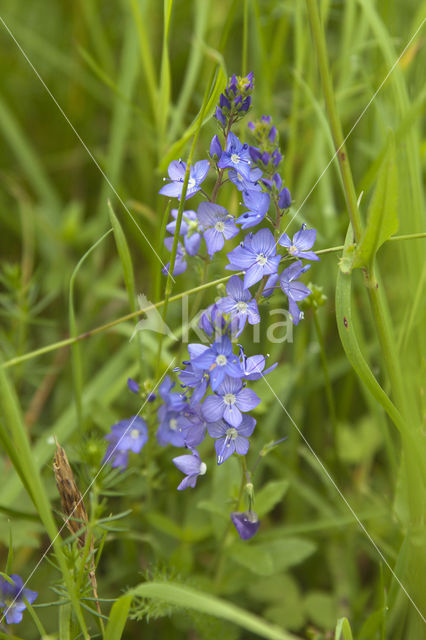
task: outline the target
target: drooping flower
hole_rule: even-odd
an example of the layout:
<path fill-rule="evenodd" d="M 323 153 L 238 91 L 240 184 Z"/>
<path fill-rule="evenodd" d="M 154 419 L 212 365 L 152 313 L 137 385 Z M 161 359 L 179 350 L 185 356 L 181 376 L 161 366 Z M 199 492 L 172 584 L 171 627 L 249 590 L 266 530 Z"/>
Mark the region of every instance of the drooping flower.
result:
<path fill-rule="evenodd" d="M 206 422 L 202 414 L 200 403 L 195 405 L 190 406 L 180 414 L 179 421 L 179 425 L 184 438 L 185 446 L 192 449 L 198 446 L 204 440 L 206 431 Z"/>
<path fill-rule="evenodd" d="M 219 385 L 215 394 L 207 397 L 202 406 L 203 415 L 207 422 L 216 422 L 223 417 L 232 427 L 238 427 L 242 422 L 243 417 L 241 412 L 245 413 L 253 409 L 260 403 L 260 399 L 254 391 L 243 386 L 241 380 L 226 376 L 222 384 Z"/>
<path fill-rule="evenodd" d="M 227 335 L 219 337 L 210 347 L 206 347 L 197 357 L 191 359 L 191 363 L 194 368 L 209 372 L 212 390 L 215 391 L 227 375 L 233 378 L 241 378 L 242 374 L 241 367 L 237 356 L 233 353 L 233 349 L 231 341 Z"/>
<path fill-rule="evenodd" d="M 254 511 L 250 510 L 245 512 L 232 512 L 230 517 L 241 539 L 246 540 L 250 539 L 255 535 L 259 528 L 260 524 L 257 514 Z"/>
<path fill-rule="evenodd" d="M 178 368 L 174 370 L 178 372 L 178 376 L 183 387 L 186 388 L 193 389 L 190 401 L 190 405 L 193 406 L 199 403 L 205 394 L 209 383 L 209 375 L 203 370 L 194 368 L 190 362 L 184 362 L 185 368 L 183 369 Z"/>
<path fill-rule="evenodd" d="M 168 408 L 176 411 L 180 411 L 184 409 L 187 405 L 187 400 L 184 394 L 175 391 L 171 392 L 175 384 L 167 374 L 161 383 L 158 388 L 158 391 L 165 404 Z"/>
<path fill-rule="evenodd" d="M 192 450 L 192 454 L 187 454 L 173 458 L 173 462 L 178 469 L 186 476 L 177 487 L 178 490 L 184 490 L 189 487 L 194 488 L 197 482 L 198 476 L 206 474 L 207 467 L 205 463 L 201 461 L 199 454 L 196 450 Z"/>
<path fill-rule="evenodd" d="M 222 298 L 216 303 L 217 307 L 225 313 L 229 313 L 232 319 L 238 319 L 238 335 L 242 332 L 247 320 L 251 325 L 260 323 L 260 316 L 256 300 L 251 295 L 249 289 L 245 289 L 241 280 L 238 276 L 234 275 L 229 280 L 226 285 L 227 297 Z"/>
<path fill-rule="evenodd" d="M 282 234 L 278 241 L 280 245 L 286 248 L 291 256 L 299 258 L 303 258 L 308 260 L 317 261 L 321 260 L 314 252 L 310 250 L 314 243 L 316 238 L 316 229 L 306 229 L 306 225 L 304 223 L 300 229 L 294 236 L 292 241 L 286 233 Z"/>
<path fill-rule="evenodd" d="M 252 167 L 252 161 L 250 156 L 248 144 L 246 143 L 242 144 L 232 131 L 228 134 L 226 150 L 223 151 L 217 166 L 222 169 L 231 168 L 235 169 L 239 173 L 247 180 L 250 180 L 250 174 Z"/>
<path fill-rule="evenodd" d="M 23 617 L 23 612 L 26 608 L 24 597 L 32 605 L 39 593 L 23 587 L 23 580 L 19 575 L 13 574 L 9 576 L 10 581 L 0 575 L 0 609 L 2 617 L 4 616 L 7 624 L 17 624 L 21 622 Z"/>
<path fill-rule="evenodd" d="M 231 239 L 239 233 L 239 229 L 234 222 L 234 218 L 229 214 L 225 208 L 213 203 L 207 202 L 203 202 L 199 205 L 197 213 L 198 218 L 204 229 L 204 237 L 206 242 L 208 254 L 211 256 L 222 249 L 224 245 L 225 239 Z"/>
<path fill-rule="evenodd" d="M 244 287 L 247 288 L 261 280 L 264 275 L 269 275 L 276 272 L 282 256 L 276 254 L 276 247 L 273 235 L 269 229 L 261 229 L 254 235 L 251 233 L 246 236 L 243 243 L 227 254 L 230 264 L 225 267 L 229 270 L 245 270 Z"/>
<path fill-rule="evenodd" d="M 260 191 L 254 191 L 252 190 L 243 192 L 243 197 L 244 203 L 249 210 L 242 214 L 236 219 L 236 223 L 241 225 L 242 229 L 252 227 L 260 223 L 264 218 L 269 208 L 270 202 L 270 194 Z"/>
<path fill-rule="evenodd" d="M 279 280 L 282 291 L 287 295 L 289 302 L 289 310 L 294 324 L 297 325 L 303 316 L 299 309 L 297 303 L 311 294 L 311 291 L 303 284 L 297 281 L 298 277 L 309 269 L 311 265 L 303 265 L 301 261 L 297 261 L 284 270 L 279 276 Z"/>
<path fill-rule="evenodd" d="M 199 251 L 202 235 L 203 228 L 199 223 L 196 213 L 193 211 L 184 211 L 182 217 L 180 229 L 180 233 L 183 237 L 185 249 L 186 253 L 191 256 L 195 256 Z M 174 219 L 173 221 L 167 224 L 166 228 L 168 232 L 174 235 L 176 227 L 176 222 L 178 211 L 177 209 L 172 209 L 171 214 Z"/>
<path fill-rule="evenodd" d="M 228 424 L 223 420 L 207 424 L 207 430 L 210 436 L 216 439 L 215 446 L 217 457 L 217 463 L 220 465 L 235 452 L 241 455 L 245 455 L 248 451 L 249 447 L 249 442 L 248 437 L 252 435 L 256 424 L 256 420 L 252 416 L 244 415 L 239 426 L 235 427 Z"/>
<path fill-rule="evenodd" d="M 223 313 L 216 303 L 214 303 L 205 309 L 202 313 L 199 322 L 199 327 L 208 335 L 218 337 L 226 333 L 232 337 L 238 333 L 238 327 L 239 323 L 238 319 L 231 319 L 231 322 L 228 324 L 223 315 Z"/>
<path fill-rule="evenodd" d="M 112 467 L 127 467 L 129 451 L 139 454 L 148 439 L 148 430 L 145 421 L 139 416 L 133 416 L 128 419 L 120 421 L 111 427 L 111 432 L 104 437 L 110 442 L 102 463 L 111 462 Z"/>
<path fill-rule="evenodd" d="M 183 246 L 179 240 L 177 247 L 177 251 L 173 271 L 173 276 L 179 275 L 185 272 L 187 268 L 186 253 Z M 171 253 L 174 239 L 173 237 L 168 237 L 164 239 L 164 244 Z M 162 272 L 164 275 L 168 275 L 170 267 L 170 261 L 163 267 Z"/>
<path fill-rule="evenodd" d="M 166 196 L 171 197 L 181 198 L 182 191 L 186 169 L 186 163 L 181 160 L 178 161 L 174 160 L 169 164 L 168 171 L 170 182 L 161 188 L 159 193 Z M 201 189 L 201 184 L 206 177 L 210 167 L 210 162 L 207 160 L 201 160 L 190 167 L 190 173 L 185 200 L 191 197 Z"/>

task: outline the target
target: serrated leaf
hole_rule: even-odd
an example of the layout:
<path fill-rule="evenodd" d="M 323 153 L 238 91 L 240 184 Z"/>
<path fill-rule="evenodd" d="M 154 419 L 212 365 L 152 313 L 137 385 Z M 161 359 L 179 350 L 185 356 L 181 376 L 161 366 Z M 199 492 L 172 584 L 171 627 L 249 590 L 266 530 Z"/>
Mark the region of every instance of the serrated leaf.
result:
<path fill-rule="evenodd" d="M 260 518 L 273 509 L 282 499 L 288 489 L 289 483 L 286 479 L 279 481 L 271 481 L 256 494 L 256 512 Z"/>
<path fill-rule="evenodd" d="M 368 265 L 374 257 L 381 245 L 393 235 L 398 229 L 397 203 L 398 175 L 395 159 L 395 143 L 392 135 L 390 139 L 387 153 L 379 175 L 376 187 L 369 207 L 366 228 L 355 252 L 353 264 L 353 268 L 362 267 Z"/>
<path fill-rule="evenodd" d="M 114 604 L 111 610 L 108 622 L 105 631 L 104 640 L 119 640 L 122 636 L 129 612 L 133 597 L 126 594 L 118 599 Z"/>

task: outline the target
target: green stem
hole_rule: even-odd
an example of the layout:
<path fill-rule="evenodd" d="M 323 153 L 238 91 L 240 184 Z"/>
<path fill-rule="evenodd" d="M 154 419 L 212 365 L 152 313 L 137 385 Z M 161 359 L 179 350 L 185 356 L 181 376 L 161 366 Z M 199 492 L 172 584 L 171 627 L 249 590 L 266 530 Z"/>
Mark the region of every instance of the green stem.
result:
<path fill-rule="evenodd" d="M 40 619 L 35 610 L 25 597 L 23 597 L 24 602 L 29 613 L 32 618 L 35 625 L 41 637 L 41 638 L 48 637 L 43 625 Z"/>
<path fill-rule="evenodd" d="M 325 37 L 323 27 L 321 23 L 318 9 L 317 0 L 306 0 L 314 43 L 316 50 L 323 91 L 332 135 L 338 159 L 344 187 L 344 193 L 349 214 L 356 242 L 359 242 L 362 232 L 362 223 L 358 207 L 356 194 L 346 149 L 344 145 L 344 137 L 335 101 L 335 96 L 328 62 Z"/>

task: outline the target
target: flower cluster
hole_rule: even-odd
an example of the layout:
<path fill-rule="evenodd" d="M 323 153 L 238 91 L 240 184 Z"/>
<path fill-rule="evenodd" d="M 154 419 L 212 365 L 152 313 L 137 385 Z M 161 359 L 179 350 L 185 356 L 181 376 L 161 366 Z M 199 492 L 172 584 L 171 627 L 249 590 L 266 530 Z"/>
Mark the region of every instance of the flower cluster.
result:
<path fill-rule="evenodd" d="M 173 458 L 173 464 L 185 475 L 177 489 L 195 488 L 199 476 L 206 474 L 207 467 L 197 449 L 207 438 L 214 442 L 217 464 L 221 465 L 233 455 L 246 456 L 250 447 L 250 438 L 256 428 L 256 420 L 251 413 L 262 401 L 249 385 L 269 373 L 277 364 L 266 368 L 267 355 L 247 355 L 234 342 L 248 324 L 253 325 L 261 321 L 258 303 L 279 289 L 286 295 L 291 319 L 296 326 L 304 316 L 298 304 L 312 293 L 299 279 L 310 267 L 309 261 L 320 260 L 312 250 L 317 232 L 304 225 L 291 237 L 279 229 L 282 218 L 291 205 L 291 196 L 279 173 L 282 158 L 278 132 L 269 115 L 248 124 L 257 146 L 241 141 L 231 128 L 250 110 L 253 74 L 244 77 L 232 76 L 220 98 L 215 115 L 220 131 L 210 142 L 210 160 L 201 160 L 188 168 L 182 160 L 172 162 L 168 167 L 169 181 L 159 192 L 170 198 L 181 199 L 185 176 L 188 180 L 185 201 L 197 194 L 202 198 L 197 207 L 183 212 L 179 220 L 177 208 L 171 210 L 172 220 L 165 226 L 169 235 L 164 242 L 170 251 L 178 235 L 177 253 L 173 266 L 168 263 L 163 271 L 177 276 L 186 270 L 190 260 L 204 251 L 200 258 L 208 262 L 242 231 L 250 230 L 235 247 L 227 252 L 228 263 L 224 269 L 238 273 L 230 277 L 226 285 L 226 294 L 202 312 L 198 325 L 206 334 L 208 344 L 196 343 L 188 345 L 188 357 L 176 371 L 181 390 L 167 375 L 157 389 L 162 402 L 157 408 L 157 442 L 162 447 L 170 445 L 187 449 L 185 454 Z M 129 451 L 139 452 L 148 438 L 143 419 L 134 417 L 114 425 L 107 438 L 110 443 L 106 456 L 113 457 L 113 466 L 126 467 Z M 255 534 L 260 524 L 253 508 L 253 490 L 249 472 L 247 476 L 248 510 L 231 512 L 231 519 L 240 537 L 246 540 Z M 244 210 L 237 217 L 215 201 L 220 188 L 225 181 L 231 182 L 241 195 Z M 216 180 L 210 198 L 201 186 L 212 167 L 216 172 Z M 139 393 L 139 385 L 131 379 L 128 386 L 134 393 Z M 262 221 L 269 225 L 252 232 Z"/>

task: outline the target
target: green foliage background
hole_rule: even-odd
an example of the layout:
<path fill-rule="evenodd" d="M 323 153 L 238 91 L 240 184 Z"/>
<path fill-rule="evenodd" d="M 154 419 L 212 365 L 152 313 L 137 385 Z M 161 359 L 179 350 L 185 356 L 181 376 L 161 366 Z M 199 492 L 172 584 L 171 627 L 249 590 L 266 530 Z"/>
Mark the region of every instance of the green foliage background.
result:
<path fill-rule="evenodd" d="M 232 459 L 218 469 L 211 455 L 208 474 L 196 489 L 177 495 L 178 474 L 169 461 L 174 454 L 148 445 L 123 476 L 104 469 L 89 492 L 90 517 L 98 542 L 106 535 L 97 573 L 100 597 L 114 601 L 130 587 L 146 582 L 134 596 L 123 638 L 215 638 L 288 637 L 288 631 L 302 638 L 331 638 L 339 618 L 348 617 L 355 638 L 422 638 L 424 621 L 389 570 L 389 565 L 425 616 L 424 441 L 421 430 L 421 360 L 424 344 L 422 297 L 425 277 L 422 239 L 388 240 L 398 222 L 399 236 L 424 232 L 422 119 L 425 99 L 424 71 L 425 3 L 350 0 L 319 3 L 336 103 L 344 134 L 363 222 L 372 221 L 356 266 L 371 266 L 378 248 L 378 284 L 387 299 L 375 315 L 361 268 L 352 271 L 352 294 L 338 281 L 338 252 L 327 252 L 309 274 L 328 298 L 319 310 L 307 310 L 290 343 L 268 345 L 266 320 L 261 327 L 262 343 L 250 353 L 269 352 L 281 364 L 268 378 L 274 393 L 260 380 L 257 391 L 262 397 L 252 452 L 287 434 L 288 440 L 263 459 L 254 478 L 261 531 L 247 544 L 227 533 L 227 520 L 240 484 L 238 460 Z M 44 0 L 3 0 L 0 13 L 0 137 L 1 308 L 0 343 L 2 360 L 1 445 L 8 455 L 0 456 L 0 568 L 4 570 L 11 536 L 14 550 L 13 572 L 28 577 L 47 545 L 52 530 L 49 501 L 61 522 L 52 469 L 53 434 L 67 450 L 82 491 L 95 477 L 105 450 L 103 438 L 113 423 L 138 411 L 137 401 L 126 391 L 127 376 L 150 379 L 184 354 L 184 347 L 165 338 L 159 363 L 156 333 L 145 332 L 129 343 L 135 320 L 120 323 L 69 348 L 54 348 L 34 357 L 24 355 L 112 321 L 136 309 L 135 292 L 157 302 L 163 299 L 165 283 L 157 259 L 144 236 L 164 259 L 160 238 L 167 203 L 157 195 L 170 160 L 188 156 L 195 120 L 214 71 L 216 98 L 230 74 L 255 71 L 252 118 L 270 113 L 281 135 L 285 181 L 295 199 L 291 215 L 299 209 L 291 234 L 305 221 L 318 230 L 316 247 L 323 249 L 344 245 L 349 220 L 318 68 L 307 6 L 302 0 L 193 0 L 123 0 L 119 2 Z M 402 416 L 397 429 L 363 373 L 352 343 L 341 347 L 335 313 L 350 300 L 359 348 L 373 373 Z M 83 638 L 69 604 L 36 609 L 50 637 Z M 28 585 L 41 593 L 35 604 L 69 600 L 59 573 L 44 559 Z M 80 569 L 70 547 L 57 543 L 56 560 L 72 582 Z M 131 602 L 120 600 L 106 638 L 119 638 Z M 207 119 L 198 139 L 194 161 L 206 156 L 216 121 Z M 176 280 L 175 295 L 201 283 L 197 266 Z M 382 553 L 381 558 L 312 452 L 316 453 Z M 179 335 L 181 303 L 170 301 L 166 323 Z M 210 304 L 217 292 L 215 287 L 190 297 L 190 307 Z M 28 614 L 14 634 L 26 639 L 39 637 Z M 236 214 L 239 207 L 237 194 L 224 188 L 219 201 Z M 227 275 L 219 258 L 208 271 L 211 280 Z M 393 357 L 382 344 L 376 320 L 393 343 Z M 234 610 L 221 608 L 224 600 L 246 611 L 246 626 Z M 335 637 L 350 638 L 347 623 L 341 622 Z M 256 629 L 247 612 L 258 614 L 266 626 Z M 94 616 L 83 610 L 94 638 L 97 626 Z M 31 484 L 40 471 L 42 489 Z M 222 598 L 220 606 L 202 594 Z M 102 610 L 108 616 L 111 602 L 103 603 Z M 249 137 L 244 120 L 240 134 Z M 396 61 L 416 31 L 401 60 Z M 350 247 L 344 257 L 352 264 Z"/>

